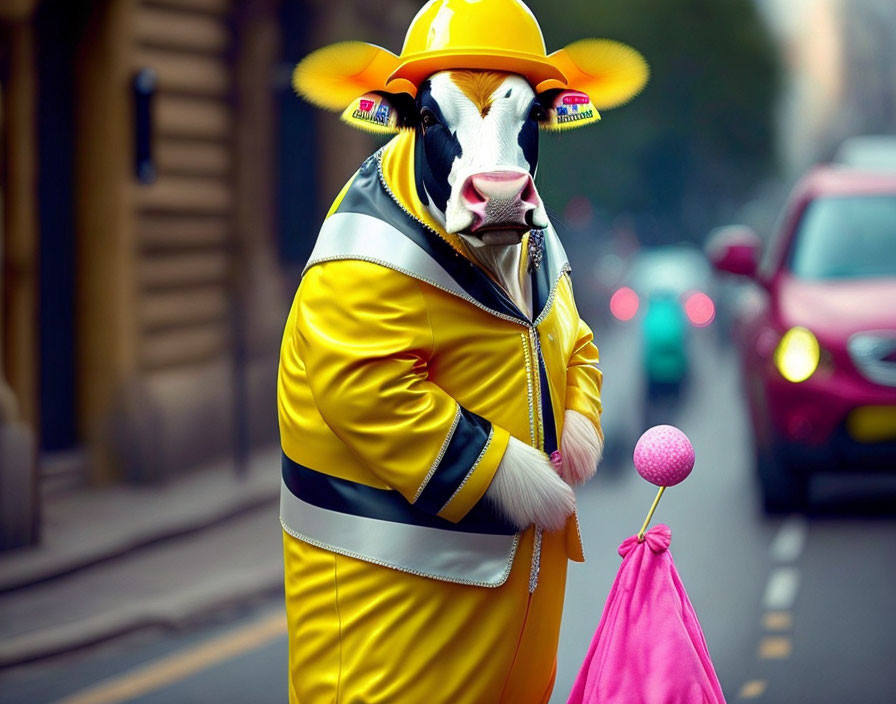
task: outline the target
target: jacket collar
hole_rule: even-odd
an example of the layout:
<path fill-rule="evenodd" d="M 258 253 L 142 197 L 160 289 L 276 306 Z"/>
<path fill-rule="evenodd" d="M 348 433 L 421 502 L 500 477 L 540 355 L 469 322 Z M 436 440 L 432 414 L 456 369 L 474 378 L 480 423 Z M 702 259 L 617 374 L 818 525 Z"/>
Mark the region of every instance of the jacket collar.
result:
<path fill-rule="evenodd" d="M 513 319 L 524 324 L 539 323 L 550 309 L 556 287 L 562 274 L 570 269 L 566 255 L 552 227 L 531 233 L 523 243 L 533 264 L 530 274 L 532 282 L 534 321 L 530 320 L 514 303 L 503 289 L 488 276 L 483 269 L 472 261 L 461 238 L 445 233 L 416 195 L 413 171 L 413 131 L 404 131 L 364 163 L 330 215 L 351 213 L 371 216 L 383 222 L 418 246 L 426 260 L 425 265 L 429 269 L 434 263 L 456 284 L 457 290 L 450 291 L 473 299 L 481 307 L 501 317 Z M 391 266 L 414 277 L 418 267 L 409 266 L 406 257 L 401 266 Z M 321 249 L 330 223 L 328 217 L 315 250 Z M 381 251 L 377 262 L 389 266 L 390 251 Z M 367 258 L 346 250 L 338 258 Z M 317 261 L 313 253 L 310 266 Z"/>
<path fill-rule="evenodd" d="M 379 169 L 384 186 L 411 218 L 422 224 L 447 242 L 462 255 L 470 259 L 466 245 L 459 236 L 447 233 L 434 217 L 428 208 L 423 204 L 418 196 L 414 171 L 416 134 L 414 130 L 407 129 L 402 131 L 386 144 L 379 152 Z"/>

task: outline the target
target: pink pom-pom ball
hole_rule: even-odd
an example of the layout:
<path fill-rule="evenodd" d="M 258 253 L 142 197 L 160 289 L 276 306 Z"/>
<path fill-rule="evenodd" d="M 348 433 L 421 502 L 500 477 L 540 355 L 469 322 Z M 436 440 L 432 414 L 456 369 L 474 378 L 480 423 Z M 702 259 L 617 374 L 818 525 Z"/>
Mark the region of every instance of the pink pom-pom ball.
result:
<path fill-rule="evenodd" d="M 693 469 L 695 458 L 694 448 L 686 435 L 679 429 L 670 425 L 659 425 L 650 428 L 642 434 L 635 447 L 633 457 L 635 466 L 639 474 L 648 481 L 658 486 L 674 486 L 686 479 Z"/>

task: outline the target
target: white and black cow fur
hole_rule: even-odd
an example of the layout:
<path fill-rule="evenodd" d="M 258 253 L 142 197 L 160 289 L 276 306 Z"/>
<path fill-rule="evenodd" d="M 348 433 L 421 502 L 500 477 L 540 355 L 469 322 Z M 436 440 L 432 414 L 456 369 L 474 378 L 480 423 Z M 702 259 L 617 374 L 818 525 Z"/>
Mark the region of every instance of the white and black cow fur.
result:
<path fill-rule="evenodd" d="M 415 164 L 416 195 L 446 232 L 462 237 L 472 255 L 526 312 L 533 311 L 527 276 L 520 276 L 521 239 L 530 229 L 548 227 L 545 209 L 534 184 L 538 155 L 539 122 L 545 118 L 551 95 L 537 96 L 523 76 L 487 71 L 439 71 L 421 85 L 415 101 L 400 105 L 404 124 L 417 128 Z M 558 473 L 545 454 L 513 437 L 486 494 L 520 530 L 533 523 L 548 530 L 560 530 L 576 505 L 571 487 L 592 477 L 601 456 L 603 443 L 591 421 L 573 411 L 566 411 L 561 442 L 562 465 Z"/>
<path fill-rule="evenodd" d="M 538 154 L 538 120 L 542 113 L 534 92 L 525 79 L 518 75 L 479 71 L 443 71 L 435 74 L 421 86 L 417 100 L 421 123 L 422 138 L 418 143 L 417 167 L 418 193 L 436 218 L 443 223 L 448 233 L 460 233 L 474 248 L 484 244 L 518 244 L 523 233 L 530 229 L 548 227 L 547 215 L 534 185 Z M 499 192 L 504 210 L 487 208 L 480 212 L 474 207 L 493 194 L 491 188 Z M 485 181 L 495 174 L 510 178 L 511 189 L 502 188 L 505 180 Z M 509 230 L 493 229 L 505 224 L 511 226 Z"/>

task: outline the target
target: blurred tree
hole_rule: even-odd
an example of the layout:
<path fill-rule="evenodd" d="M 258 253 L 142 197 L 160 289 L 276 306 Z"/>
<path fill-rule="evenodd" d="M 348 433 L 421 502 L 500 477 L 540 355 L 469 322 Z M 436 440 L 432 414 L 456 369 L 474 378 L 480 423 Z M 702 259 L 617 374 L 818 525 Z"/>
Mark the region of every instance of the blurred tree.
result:
<path fill-rule="evenodd" d="M 779 69 L 774 44 L 752 0 L 567 0 L 563 4 L 546 0 L 529 0 L 529 5 L 541 22 L 549 52 L 585 36 L 605 37 L 627 42 L 645 54 L 653 75 L 643 93 L 629 105 L 605 112 L 598 126 L 559 135 L 544 135 L 540 164 L 540 188 L 548 203 L 561 209 L 569 199 L 584 194 L 609 218 L 623 213 L 638 216 L 635 221 L 654 223 L 650 228 L 638 227 L 641 238 L 654 243 L 683 239 L 699 241 L 711 227 L 725 220 L 774 167 L 774 108 L 779 82 Z"/>

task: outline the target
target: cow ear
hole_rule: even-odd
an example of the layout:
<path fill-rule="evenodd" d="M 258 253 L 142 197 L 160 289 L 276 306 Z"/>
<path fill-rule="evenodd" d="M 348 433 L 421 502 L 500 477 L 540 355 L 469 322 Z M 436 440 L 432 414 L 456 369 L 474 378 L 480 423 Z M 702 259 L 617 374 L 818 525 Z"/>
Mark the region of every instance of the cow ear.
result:
<path fill-rule="evenodd" d="M 538 102 L 545 112 L 539 121 L 540 128 L 547 131 L 564 131 L 595 123 L 601 119 L 600 115 L 588 95 L 580 91 L 555 89 L 543 92 L 538 97 Z"/>
<path fill-rule="evenodd" d="M 601 110 L 607 110 L 624 104 L 641 92 L 649 77 L 649 67 L 643 56 L 630 46 L 616 41 L 604 39 L 584 39 L 572 43 L 550 55 L 549 60 L 565 75 L 566 83 L 551 78 L 537 85 L 538 92 L 553 89 L 572 89 L 586 93 L 595 107 Z"/>
<path fill-rule="evenodd" d="M 292 78 L 293 86 L 297 93 L 316 106 L 341 113 L 361 95 L 369 92 L 392 91 L 405 91 L 414 95 L 415 86 L 405 79 L 388 80 L 399 64 L 399 58 L 385 49 L 365 42 L 349 41 L 326 46 L 309 54 L 295 67 Z"/>
<path fill-rule="evenodd" d="M 414 104 L 414 100 L 408 93 L 388 93 L 381 91 L 368 92 L 357 98 L 344 110 L 341 116 L 342 121 L 356 128 L 373 133 L 390 135 L 399 132 L 401 128 L 411 126 Z"/>

